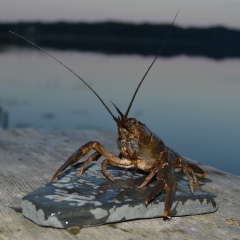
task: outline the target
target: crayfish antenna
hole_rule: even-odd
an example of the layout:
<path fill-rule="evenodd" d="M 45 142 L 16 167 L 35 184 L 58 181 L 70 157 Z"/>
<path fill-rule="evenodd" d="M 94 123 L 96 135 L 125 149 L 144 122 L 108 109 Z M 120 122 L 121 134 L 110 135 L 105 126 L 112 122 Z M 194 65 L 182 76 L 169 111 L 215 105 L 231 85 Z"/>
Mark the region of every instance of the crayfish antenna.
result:
<path fill-rule="evenodd" d="M 151 64 L 145 73 L 143 77 L 138 85 L 132 98 L 127 110 L 125 114 L 126 119 L 127 117 L 129 112 L 131 108 L 133 102 L 140 87 L 145 78 L 152 67 L 156 60 L 159 56 L 162 51 L 169 36 L 174 25 L 176 19 L 179 12 L 179 9 L 176 14 L 169 30 L 159 50 L 156 56 Z"/>
<path fill-rule="evenodd" d="M 11 33 L 24 40 L 37 48 L 55 60 L 63 66 L 72 73 L 86 85 L 96 96 L 101 102 L 106 109 L 110 114 L 115 121 L 117 122 L 119 120 L 113 114 L 102 99 L 92 87 L 84 80 L 70 68 L 54 56 L 52 55 L 48 52 L 34 43 L 20 35 L 12 31 L 8 31 Z"/>

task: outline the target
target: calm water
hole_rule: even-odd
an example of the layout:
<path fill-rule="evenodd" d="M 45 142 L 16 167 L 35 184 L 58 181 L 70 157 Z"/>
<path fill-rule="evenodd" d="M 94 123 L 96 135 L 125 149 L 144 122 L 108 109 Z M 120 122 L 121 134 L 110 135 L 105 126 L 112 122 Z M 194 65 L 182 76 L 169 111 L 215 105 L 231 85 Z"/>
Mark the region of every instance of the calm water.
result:
<path fill-rule="evenodd" d="M 139 91 L 131 110 L 129 116 L 138 118 L 163 139 L 167 145 L 173 148 L 183 155 L 204 163 L 235 174 L 240 175 L 240 156 L 238 150 L 238 141 L 240 137 L 240 93 L 240 59 L 231 59 L 220 61 L 216 61 L 204 58 L 192 58 L 181 56 L 174 58 L 161 58 L 156 62 Z M 86 86 L 64 68 L 44 54 L 37 50 L 13 48 L 0 52 L 0 104 L 9 114 L 9 127 L 58 128 L 77 128 L 108 129 L 117 130 L 115 124 L 108 113 L 102 106 L 98 99 L 92 94 Z M 65 51 L 49 51 L 74 70 L 94 88 L 115 113 L 109 101 L 111 99 L 124 113 L 137 85 L 153 58 L 133 55 L 105 55 L 89 53 Z"/>

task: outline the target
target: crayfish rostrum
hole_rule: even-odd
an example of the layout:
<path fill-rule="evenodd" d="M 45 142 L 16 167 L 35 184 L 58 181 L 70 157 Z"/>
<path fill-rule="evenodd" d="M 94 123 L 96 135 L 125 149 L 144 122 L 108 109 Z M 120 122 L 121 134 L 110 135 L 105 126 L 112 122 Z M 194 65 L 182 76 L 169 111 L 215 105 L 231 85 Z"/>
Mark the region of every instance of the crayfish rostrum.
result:
<path fill-rule="evenodd" d="M 103 173 L 110 181 L 115 181 L 107 171 L 107 165 L 115 166 L 123 168 L 134 169 L 139 169 L 149 173 L 149 174 L 141 185 L 141 189 L 146 186 L 152 178 L 156 176 L 157 180 L 155 185 L 150 195 L 146 198 L 145 203 L 147 204 L 152 200 L 163 190 L 166 192 L 166 200 L 165 204 L 164 217 L 167 218 L 173 202 L 177 186 L 177 179 L 176 172 L 184 172 L 189 182 L 191 191 L 194 192 L 194 187 L 200 187 L 197 178 L 198 177 L 204 178 L 206 174 L 199 166 L 187 161 L 176 152 L 165 145 L 163 141 L 155 134 L 148 129 L 147 126 L 134 118 L 128 118 L 128 114 L 140 86 L 159 55 L 163 47 L 174 24 L 177 14 L 176 15 L 170 28 L 159 51 L 140 82 L 134 94 L 125 114 L 124 114 L 113 104 L 119 114 L 118 118 L 114 115 L 96 92 L 79 76 L 56 58 L 35 44 L 15 33 L 12 33 L 32 44 L 56 60 L 86 84 L 89 89 L 96 95 L 110 114 L 116 123 L 118 128 L 118 146 L 120 153 L 118 156 L 110 152 L 97 141 L 90 141 L 81 147 L 69 157 L 67 161 L 59 168 L 50 181 L 52 182 L 68 167 L 79 161 L 84 156 L 92 150 L 95 151 L 83 164 L 79 170 L 78 175 L 80 177 L 87 165 L 93 161 L 97 161 L 103 155 L 106 159 L 102 161 L 102 169 Z"/>

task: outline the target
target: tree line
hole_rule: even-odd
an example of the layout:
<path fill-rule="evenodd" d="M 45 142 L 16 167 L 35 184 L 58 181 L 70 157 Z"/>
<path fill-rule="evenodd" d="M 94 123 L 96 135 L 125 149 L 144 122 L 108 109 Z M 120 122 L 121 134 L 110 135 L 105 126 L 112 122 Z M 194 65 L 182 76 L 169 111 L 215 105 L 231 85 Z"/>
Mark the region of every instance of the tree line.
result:
<path fill-rule="evenodd" d="M 19 46 L 32 47 L 22 40 L 9 33 L 9 31 L 14 31 L 44 48 L 52 48 L 57 49 L 101 52 L 109 54 L 128 54 L 151 55 L 155 55 L 164 39 L 170 27 L 168 24 L 136 24 L 113 22 L 87 23 L 69 23 L 65 22 L 49 23 L 31 22 L 33 23 L 0 23 L 0 42 L 1 46 L 15 45 Z M 167 57 L 179 55 L 198 56 L 202 56 L 217 59 L 240 57 L 240 31 L 235 29 L 230 29 L 219 26 L 204 28 L 200 28 L 193 27 L 185 28 L 178 26 L 174 26 L 163 52 L 160 56 Z"/>

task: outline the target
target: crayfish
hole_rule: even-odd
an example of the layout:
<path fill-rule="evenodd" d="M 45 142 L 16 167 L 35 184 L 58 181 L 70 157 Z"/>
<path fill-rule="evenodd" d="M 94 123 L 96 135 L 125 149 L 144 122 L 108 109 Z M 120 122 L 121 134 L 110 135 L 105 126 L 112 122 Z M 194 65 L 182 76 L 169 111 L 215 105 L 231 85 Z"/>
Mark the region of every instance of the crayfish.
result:
<path fill-rule="evenodd" d="M 35 46 L 56 60 L 86 84 L 89 89 L 96 95 L 106 109 L 110 114 L 117 125 L 118 131 L 118 139 L 117 144 L 120 152 L 119 156 L 116 155 L 107 150 L 102 144 L 96 141 L 91 141 L 82 146 L 68 158 L 66 162 L 59 168 L 50 181 L 52 182 L 68 167 L 79 161 L 84 156 L 92 150 L 95 151 L 83 164 L 79 170 L 78 177 L 80 177 L 87 165 L 93 161 L 97 161 L 103 155 L 106 159 L 102 161 L 102 172 L 109 180 L 114 181 L 114 180 L 107 170 L 107 165 L 116 166 L 122 168 L 143 170 L 149 174 L 141 185 L 141 188 L 145 187 L 150 181 L 154 177 L 156 176 L 156 183 L 152 191 L 145 201 L 147 206 L 163 189 L 166 193 L 166 197 L 164 213 L 164 218 L 168 218 L 169 214 L 177 188 L 177 179 L 176 172 L 184 172 L 189 182 L 191 191 L 194 192 L 194 187 L 200 187 L 197 177 L 203 178 L 207 175 L 200 167 L 186 160 L 173 150 L 165 145 L 161 138 L 159 138 L 156 134 L 149 130 L 147 126 L 134 118 L 128 118 L 128 115 L 138 90 L 149 71 L 158 57 L 164 45 L 173 26 L 178 13 L 177 13 L 161 47 L 155 58 L 147 70 L 135 91 L 127 110 L 125 114 L 122 113 L 114 103 L 112 103 L 119 115 L 117 118 L 108 107 L 96 92 L 79 76 L 56 58 L 35 44 L 15 33 L 11 32 Z"/>

